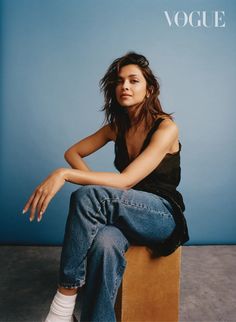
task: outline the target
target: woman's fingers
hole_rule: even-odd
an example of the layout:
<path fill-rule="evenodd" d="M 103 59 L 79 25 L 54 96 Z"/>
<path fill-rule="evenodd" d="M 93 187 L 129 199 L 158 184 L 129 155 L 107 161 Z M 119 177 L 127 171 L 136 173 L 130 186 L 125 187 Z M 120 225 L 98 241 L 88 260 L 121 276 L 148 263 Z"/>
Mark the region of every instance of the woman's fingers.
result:
<path fill-rule="evenodd" d="M 42 208 L 45 198 L 46 200 L 47 194 L 45 193 L 43 193 L 40 198 L 37 205 L 37 220 L 38 222 L 41 221 L 42 217 L 42 215 L 45 210 L 43 212 L 43 206 Z"/>
<path fill-rule="evenodd" d="M 42 218 L 42 214 L 45 212 L 48 205 L 51 200 L 61 187 L 64 185 L 65 181 L 64 177 L 62 176 L 62 172 L 58 171 L 56 171 L 53 173 L 40 184 L 35 190 L 27 202 L 23 210 L 23 213 L 27 212 L 30 208 L 30 218 L 29 216 L 30 221 L 34 220 L 35 216 L 35 212 L 37 211 L 37 217 L 39 222 Z"/>
<path fill-rule="evenodd" d="M 29 220 L 32 221 L 33 221 L 35 217 L 35 213 L 37 210 L 37 220 L 40 221 L 41 221 L 43 213 L 45 212 L 47 208 L 49 203 L 53 197 L 54 195 L 53 193 L 49 193 L 44 191 L 44 190 L 39 188 L 35 195 L 33 200 L 31 204 L 31 208 Z"/>
<path fill-rule="evenodd" d="M 38 220 L 39 221 L 41 221 L 42 217 L 45 212 L 47 208 L 49 203 L 53 197 L 53 195 L 52 194 L 48 194 L 46 197 L 47 198 L 44 198 L 42 205 L 40 209 Z"/>
<path fill-rule="evenodd" d="M 30 215 L 29 220 L 32 221 L 33 221 L 35 217 L 35 213 L 38 203 L 39 200 L 42 194 L 42 191 L 39 189 L 38 189 L 31 204 L 30 211 Z"/>
<path fill-rule="evenodd" d="M 22 212 L 23 214 L 27 212 L 28 211 L 35 196 L 35 192 L 36 194 L 35 190 L 34 192 L 29 199 L 25 205 Z"/>

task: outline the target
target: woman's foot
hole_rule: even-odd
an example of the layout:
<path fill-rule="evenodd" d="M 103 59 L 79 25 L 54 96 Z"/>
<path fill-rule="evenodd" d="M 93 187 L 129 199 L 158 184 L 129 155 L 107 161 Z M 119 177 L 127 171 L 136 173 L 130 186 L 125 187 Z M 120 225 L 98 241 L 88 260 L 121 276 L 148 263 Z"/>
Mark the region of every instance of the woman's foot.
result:
<path fill-rule="evenodd" d="M 45 321 L 46 322 L 72 322 L 77 321 L 74 318 L 73 313 L 75 305 L 77 294 L 77 293 L 73 295 L 65 295 L 57 291 L 56 295 L 55 295 L 51 305 L 50 310 Z"/>

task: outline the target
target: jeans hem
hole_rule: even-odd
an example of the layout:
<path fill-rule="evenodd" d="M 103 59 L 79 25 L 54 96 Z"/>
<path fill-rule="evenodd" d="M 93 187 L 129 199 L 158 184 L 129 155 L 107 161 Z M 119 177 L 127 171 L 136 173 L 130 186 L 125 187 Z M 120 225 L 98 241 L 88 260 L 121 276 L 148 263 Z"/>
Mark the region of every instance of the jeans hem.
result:
<path fill-rule="evenodd" d="M 61 287 L 68 289 L 73 289 L 81 287 L 85 284 L 85 281 L 81 281 L 80 283 L 58 283 L 58 286 Z"/>

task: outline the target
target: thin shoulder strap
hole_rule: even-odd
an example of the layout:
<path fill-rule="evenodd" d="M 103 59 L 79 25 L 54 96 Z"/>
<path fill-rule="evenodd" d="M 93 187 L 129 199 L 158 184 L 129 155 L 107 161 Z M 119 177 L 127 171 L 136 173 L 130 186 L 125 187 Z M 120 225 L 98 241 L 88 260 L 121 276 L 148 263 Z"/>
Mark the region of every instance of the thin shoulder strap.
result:
<path fill-rule="evenodd" d="M 165 118 L 158 118 L 154 123 L 154 124 L 148 134 L 148 137 L 152 136 L 152 135 L 157 129 L 161 123 L 164 119 Z"/>
<path fill-rule="evenodd" d="M 150 139 L 152 135 L 157 129 L 161 123 L 165 118 L 158 118 L 154 123 L 154 124 L 149 133 L 148 132 L 147 141 L 146 143 L 149 142 Z M 181 150 L 182 146 L 179 140 L 179 150 L 175 153 L 174 153 L 171 155 L 178 154 Z"/>
<path fill-rule="evenodd" d="M 155 120 L 154 124 L 151 128 L 147 135 L 145 140 L 144 141 L 143 146 L 141 150 L 142 151 L 145 149 L 148 144 L 150 140 L 151 137 L 155 131 L 156 131 L 160 124 L 164 119 L 162 118 L 157 118 L 159 119 Z"/>

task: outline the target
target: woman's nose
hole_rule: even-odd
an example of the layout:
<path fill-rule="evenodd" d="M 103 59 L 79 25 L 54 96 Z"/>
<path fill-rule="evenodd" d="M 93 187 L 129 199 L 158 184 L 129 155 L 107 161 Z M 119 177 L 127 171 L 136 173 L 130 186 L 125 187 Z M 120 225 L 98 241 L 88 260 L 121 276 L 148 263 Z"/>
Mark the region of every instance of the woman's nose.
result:
<path fill-rule="evenodd" d="M 129 85 L 128 81 L 124 81 L 122 85 L 122 89 L 129 89 Z"/>

